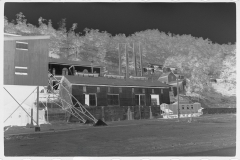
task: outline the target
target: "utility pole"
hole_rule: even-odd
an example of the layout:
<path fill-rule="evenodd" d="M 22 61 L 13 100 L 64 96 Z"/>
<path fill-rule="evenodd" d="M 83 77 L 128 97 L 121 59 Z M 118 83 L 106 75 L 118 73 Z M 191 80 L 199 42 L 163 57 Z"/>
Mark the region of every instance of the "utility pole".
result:
<path fill-rule="evenodd" d="M 118 47 L 119 61 L 119 75 L 121 76 L 122 73 L 121 68 L 121 55 L 120 48 L 120 44 L 118 42 Z"/>
<path fill-rule="evenodd" d="M 128 60 L 128 53 L 126 47 L 127 49 L 126 42 L 125 44 L 125 48 L 126 62 L 126 78 L 127 80 L 129 76 L 128 65 L 129 65 Z"/>
<path fill-rule="evenodd" d="M 140 69 L 141 73 L 140 71 L 141 74 L 139 75 L 143 76 L 143 72 L 142 69 L 143 71 L 142 66 L 142 55 L 140 47 L 140 43 L 139 41 L 139 46 L 140 60 Z"/>
<path fill-rule="evenodd" d="M 178 121 L 180 118 L 180 114 L 179 101 L 179 89 L 178 85 L 179 87 L 178 80 L 178 75 L 176 79 L 177 81 L 177 94 L 178 104 L 177 102 L 178 108 Z"/>
<path fill-rule="evenodd" d="M 134 68 L 135 76 L 137 76 L 137 64 L 135 50 L 135 43 L 133 41 L 133 56 L 134 64 Z"/>

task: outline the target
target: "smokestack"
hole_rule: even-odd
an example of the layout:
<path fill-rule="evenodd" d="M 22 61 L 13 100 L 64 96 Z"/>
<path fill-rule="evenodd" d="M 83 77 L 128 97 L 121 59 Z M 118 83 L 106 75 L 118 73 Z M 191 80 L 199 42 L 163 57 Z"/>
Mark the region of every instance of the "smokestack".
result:
<path fill-rule="evenodd" d="M 121 68 L 121 57 L 120 46 L 118 42 L 118 47 L 119 61 L 119 75 L 121 76 L 122 73 Z"/>
<path fill-rule="evenodd" d="M 140 60 L 140 66 L 141 76 L 143 76 L 143 72 L 142 63 L 142 55 L 140 47 L 140 43 L 139 41 L 139 46 Z"/>
<path fill-rule="evenodd" d="M 137 75 L 137 67 L 135 66 L 137 66 L 136 62 L 136 58 L 135 49 L 134 51 L 135 47 L 134 49 L 135 43 L 133 43 L 133 54 L 134 68 L 134 73 L 136 77 Z"/>
<path fill-rule="evenodd" d="M 126 45 L 128 44 L 125 44 L 125 48 L 126 62 L 126 80 L 129 76 L 129 72 L 128 69 L 129 63 L 128 60 L 129 62 L 128 57 L 128 53 L 126 47 L 127 49 Z"/>

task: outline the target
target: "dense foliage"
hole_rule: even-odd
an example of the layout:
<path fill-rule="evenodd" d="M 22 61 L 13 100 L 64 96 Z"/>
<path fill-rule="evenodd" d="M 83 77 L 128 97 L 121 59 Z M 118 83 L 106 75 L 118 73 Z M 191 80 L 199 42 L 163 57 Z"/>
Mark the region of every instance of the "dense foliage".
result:
<path fill-rule="evenodd" d="M 60 58 L 66 58 L 72 60 L 86 60 L 93 61 L 96 63 L 105 65 L 110 73 L 117 74 L 118 62 L 118 55 L 121 54 L 122 60 L 122 67 L 126 67 L 125 45 L 122 43 L 127 43 L 126 50 L 129 54 L 130 73 L 133 72 L 133 49 L 138 59 L 139 59 L 139 51 L 141 51 L 143 56 L 143 65 L 146 65 L 148 62 L 153 63 L 177 67 L 181 73 L 187 78 L 187 86 L 189 93 L 196 93 L 203 94 L 204 92 L 209 90 L 209 80 L 211 77 L 224 79 L 229 88 L 235 88 L 236 84 L 236 44 L 222 44 L 212 43 L 209 39 L 197 38 L 190 35 L 174 35 L 170 33 L 165 33 L 155 29 L 137 32 L 127 37 L 123 34 L 119 34 L 114 36 L 108 33 L 93 29 L 85 29 L 83 33 L 76 33 L 77 23 L 73 24 L 71 28 L 67 30 L 66 25 L 66 19 L 61 20 L 57 29 L 53 28 L 51 20 L 46 20 L 41 17 L 38 20 L 38 27 L 28 23 L 23 13 L 16 14 L 16 20 L 12 20 L 11 23 L 5 16 L 4 27 L 4 32 L 23 35 L 50 35 L 49 54 L 50 56 Z M 137 62 L 137 67 L 139 67 L 139 60 Z"/>

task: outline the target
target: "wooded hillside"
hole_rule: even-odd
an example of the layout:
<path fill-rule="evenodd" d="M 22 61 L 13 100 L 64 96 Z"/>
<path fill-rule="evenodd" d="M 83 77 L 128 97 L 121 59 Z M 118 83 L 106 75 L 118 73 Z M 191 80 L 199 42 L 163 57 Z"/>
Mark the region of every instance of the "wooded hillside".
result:
<path fill-rule="evenodd" d="M 116 74 L 118 73 L 118 56 L 121 52 L 123 72 L 126 62 L 125 49 L 123 43 L 127 43 L 126 49 L 129 54 L 130 76 L 133 72 L 133 49 L 138 58 L 137 67 L 139 67 L 139 51 L 141 51 L 143 56 L 143 67 L 148 63 L 162 64 L 170 66 L 177 67 L 181 73 L 188 79 L 187 86 L 188 94 L 192 95 L 196 94 L 201 96 L 206 97 L 206 93 L 213 95 L 217 87 L 213 88 L 210 82 L 210 78 L 220 78 L 224 80 L 221 83 L 225 89 L 230 90 L 235 92 L 236 86 L 236 44 L 221 44 L 213 43 L 208 39 L 204 39 L 200 37 L 194 37 L 190 35 L 177 35 L 162 32 L 156 29 L 151 29 L 135 33 L 129 36 L 124 35 L 124 34 L 112 35 L 105 31 L 100 31 L 96 29 L 86 29 L 81 33 L 76 33 L 77 24 L 75 22 L 70 29 L 66 29 L 66 18 L 59 22 L 59 28 L 53 28 L 51 20 L 46 20 L 41 17 L 38 20 L 38 27 L 28 23 L 23 13 L 16 14 L 16 20 L 9 21 L 5 16 L 4 25 L 4 32 L 8 33 L 24 35 L 50 35 L 49 55 L 53 57 L 81 61 L 87 60 L 92 61 L 95 63 L 105 65 L 109 73 Z"/>

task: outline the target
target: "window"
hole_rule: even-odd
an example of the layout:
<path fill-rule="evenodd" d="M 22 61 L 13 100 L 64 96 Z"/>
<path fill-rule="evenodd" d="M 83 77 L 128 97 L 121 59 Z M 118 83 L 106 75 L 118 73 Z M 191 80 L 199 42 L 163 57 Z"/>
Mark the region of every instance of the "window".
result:
<path fill-rule="evenodd" d="M 68 69 L 67 68 L 63 68 L 62 71 L 62 75 L 68 75 Z"/>
<path fill-rule="evenodd" d="M 100 90 L 100 87 L 97 87 L 97 91 L 99 94 Z"/>
<path fill-rule="evenodd" d="M 25 42 L 16 41 L 16 49 L 19 50 L 28 50 L 28 44 L 29 43 Z"/>
<path fill-rule="evenodd" d="M 152 93 L 154 93 L 154 89 L 152 89 Z"/>
<path fill-rule="evenodd" d="M 53 70 L 52 74 L 55 75 L 56 73 L 56 71 L 54 67 Z"/>
<path fill-rule="evenodd" d="M 110 87 L 108 87 L 108 91 L 110 94 Z"/>
<path fill-rule="evenodd" d="M 83 86 L 83 92 L 86 92 L 86 86 Z"/>
<path fill-rule="evenodd" d="M 94 94 L 89 94 L 89 102 L 90 106 L 96 106 L 96 95 Z"/>
<path fill-rule="evenodd" d="M 158 94 L 152 94 L 150 95 L 151 97 L 151 105 L 155 106 L 156 105 L 160 105 L 160 101 L 159 96 Z"/>
<path fill-rule="evenodd" d="M 96 94 L 95 93 L 91 93 L 89 94 L 84 94 L 85 100 L 85 105 L 92 106 L 97 106 L 97 101 Z"/>
<path fill-rule="evenodd" d="M 163 89 L 161 89 L 161 94 L 163 94 Z"/>
<path fill-rule="evenodd" d="M 193 109 L 193 107 L 190 108 Z"/>
<path fill-rule="evenodd" d="M 181 108 L 184 109 L 184 107 Z"/>
<path fill-rule="evenodd" d="M 120 86 L 119 91 L 119 93 L 122 93 L 122 88 Z"/>
<path fill-rule="evenodd" d="M 59 85 L 59 81 L 52 81 L 53 88 L 54 90 L 58 90 Z"/>
<path fill-rule="evenodd" d="M 108 94 L 107 97 L 108 101 L 108 105 L 119 105 L 119 95 L 117 94 Z"/>
<path fill-rule="evenodd" d="M 145 93 L 145 89 L 142 89 L 142 93 Z"/>
<path fill-rule="evenodd" d="M 135 95 L 135 105 L 142 105 L 140 106 L 145 105 L 145 95 L 143 94 L 137 94 L 139 95 Z"/>
<path fill-rule="evenodd" d="M 134 88 L 132 88 L 132 93 L 134 93 Z"/>
<path fill-rule="evenodd" d="M 186 108 L 189 109 L 189 107 Z"/>

